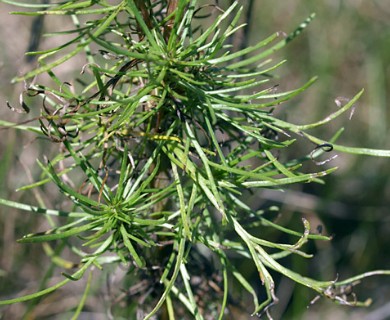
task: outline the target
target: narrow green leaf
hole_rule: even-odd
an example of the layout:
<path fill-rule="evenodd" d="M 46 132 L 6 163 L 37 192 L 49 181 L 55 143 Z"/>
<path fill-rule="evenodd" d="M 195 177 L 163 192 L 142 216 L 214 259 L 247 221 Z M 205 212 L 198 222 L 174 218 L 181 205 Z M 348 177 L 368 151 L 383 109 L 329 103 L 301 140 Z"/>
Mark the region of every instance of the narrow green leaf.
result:
<path fill-rule="evenodd" d="M 57 240 L 67 238 L 71 236 L 83 233 L 83 232 L 91 230 L 100 225 L 102 221 L 96 221 L 89 223 L 79 227 L 74 227 L 73 225 L 70 229 L 63 231 L 57 233 L 58 229 L 52 229 L 42 233 L 29 234 L 18 240 L 19 243 L 33 243 L 49 241 Z"/>
<path fill-rule="evenodd" d="M 49 10 L 30 12 L 21 12 L 17 11 L 11 12 L 11 14 L 18 15 L 30 16 L 45 15 L 74 15 L 72 14 L 79 15 L 98 14 L 102 14 L 110 12 L 118 8 L 116 7 L 109 7 L 107 8 L 92 9 L 86 10 L 75 10 L 71 9 L 63 10 Z"/>
<path fill-rule="evenodd" d="M 129 156 L 128 150 L 128 146 L 129 145 L 125 144 L 122 156 L 121 166 L 119 178 L 118 187 L 116 192 L 114 201 L 117 203 L 121 200 L 123 195 L 125 183 L 128 179 L 129 174 L 130 170 L 127 160 Z"/>
<path fill-rule="evenodd" d="M 38 298 L 45 295 L 55 291 L 56 290 L 60 288 L 66 284 L 70 281 L 70 279 L 66 279 L 46 289 L 31 294 L 16 298 L 12 299 L 4 300 L 0 301 L 0 305 L 5 305 L 23 302 Z M 76 277 L 80 277 L 78 276 L 83 275 L 93 261 L 93 259 L 90 259 L 87 263 L 83 265 L 80 269 L 73 274 Z"/>
<path fill-rule="evenodd" d="M 10 129 L 12 128 L 31 132 L 42 136 L 44 135 L 39 127 L 29 126 L 24 125 L 22 124 L 10 122 L 3 120 L 0 119 L 0 126 L 5 127 L 0 130 Z"/>
<path fill-rule="evenodd" d="M 92 280 L 92 272 L 90 272 L 88 278 L 84 292 L 82 297 L 72 318 L 70 319 L 73 320 L 77 320 L 79 317 L 81 313 L 87 299 L 89 293 Z"/>
<path fill-rule="evenodd" d="M 212 202 L 220 212 L 225 220 L 226 218 L 226 214 L 223 202 L 222 203 L 221 197 L 218 190 L 214 180 L 213 174 L 209 166 L 209 161 L 202 148 L 199 144 L 194 135 L 188 122 L 186 120 L 185 125 L 186 131 L 192 143 L 201 159 L 205 169 L 207 175 L 208 181 L 211 191 L 211 193 L 208 192 L 208 188 L 206 189 L 201 181 L 199 181 L 203 190 L 207 192 L 207 195 Z"/>
<path fill-rule="evenodd" d="M 111 191 L 108 186 L 104 183 L 102 178 L 98 175 L 96 170 L 88 161 L 82 153 L 76 153 L 71 144 L 68 140 L 64 140 L 64 145 L 71 155 L 77 166 L 82 169 L 87 176 L 89 181 L 94 187 L 96 191 L 102 194 L 107 203 L 111 203 L 113 196 Z"/>
<path fill-rule="evenodd" d="M 257 296 L 256 291 L 245 278 L 241 273 L 235 270 L 233 272 L 234 277 L 237 279 L 244 289 L 252 295 L 253 301 L 255 308 L 256 310 L 259 304 Z"/>
<path fill-rule="evenodd" d="M 291 33 L 283 40 L 277 43 L 270 48 L 265 50 L 260 53 L 249 58 L 243 60 L 236 63 L 231 64 L 226 67 L 231 70 L 232 70 L 246 66 L 261 60 L 273 54 L 282 48 L 288 43 L 298 36 L 308 25 L 314 18 L 315 14 L 313 13 L 302 23 L 300 25 L 296 30 Z"/>
<path fill-rule="evenodd" d="M 172 288 L 173 287 L 178 275 L 180 270 L 180 266 L 184 263 L 184 253 L 186 241 L 186 237 L 182 234 L 183 230 L 180 230 L 179 233 L 181 235 L 179 244 L 178 248 L 178 252 L 174 269 L 170 280 L 166 280 L 164 281 L 165 289 L 162 295 L 156 305 L 153 309 L 144 319 L 147 320 L 149 319 L 158 312 Z"/>
<path fill-rule="evenodd" d="M 210 27 L 206 29 L 197 40 L 197 46 L 200 47 L 208 38 L 217 28 L 222 22 L 234 9 L 237 5 L 238 4 L 237 2 L 233 2 L 233 4 L 221 15 L 216 19 L 215 20 Z M 211 60 L 208 62 L 212 64 L 216 63 Z"/>
<path fill-rule="evenodd" d="M 354 106 L 354 105 L 359 98 L 360 98 L 364 91 L 364 89 L 363 89 L 354 97 L 346 104 L 341 108 L 340 108 L 335 112 L 328 116 L 324 119 L 320 121 L 311 124 L 303 125 L 299 125 L 296 127 L 300 130 L 305 130 L 314 128 L 325 124 L 328 123 L 347 111 L 349 109 Z"/>
<path fill-rule="evenodd" d="M 157 43 L 155 38 L 152 34 L 150 29 L 149 28 L 146 24 L 143 17 L 142 16 L 134 2 L 134 0 L 128 0 L 124 2 L 126 3 L 126 9 L 129 13 L 133 15 L 142 29 L 142 31 L 145 35 L 148 41 L 152 48 L 158 52 L 160 47 Z"/>
<path fill-rule="evenodd" d="M 129 239 L 130 238 L 128 233 L 125 228 L 123 224 L 121 224 L 120 229 L 120 233 L 121 233 L 124 245 L 126 246 L 129 251 L 130 254 L 139 268 L 143 268 L 145 265 L 145 261 L 142 259 L 140 257 L 137 253 L 134 247 Z"/>
<path fill-rule="evenodd" d="M 46 65 L 44 65 L 34 70 L 29 72 L 23 76 L 14 78 L 12 82 L 17 82 L 29 79 L 34 77 L 42 73 L 47 72 L 51 70 L 57 66 L 62 64 L 83 50 L 86 46 L 90 44 L 94 38 L 96 38 L 107 29 L 110 24 L 115 18 L 123 8 L 122 4 L 118 6 L 114 12 L 113 12 L 105 19 L 103 21 L 93 34 L 92 33 L 93 38 L 92 37 L 88 39 L 81 45 L 77 47 L 71 52 L 62 56 L 62 57 L 55 61 Z"/>
<path fill-rule="evenodd" d="M 7 0 L 1 0 L 1 2 L 8 4 L 14 5 L 19 7 L 34 8 L 48 8 L 54 6 L 54 4 L 40 3 L 25 3 L 17 1 Z"/>
<path fill-rule="evenodd" d="M 331 173 L 335 171 L 338 168 L 334 168 L 328 169 L 328 170 L 315 173 L 298 175 L 298 176 L 286 178 L 275 179 L 275 181 L 253 181 L 243 182 L 242 185 L 248 188 L 262 187 L 266 187 L 279 186 L 288 184 L 306 182 L 310 182 L 316 179 L 317 178 L 322 177 Z"/>
<path fill-rule="evenodd" d="M 60 189 L 63 192 L 71 198 L 74 203 L 78 204 L 83 205 L 86 207 L 91 207 L 98 208 L 103 206 L 99 203 L 75 191 L 70 187 L 67 185 L 59 178 L 50 162 L 48 163 L 48 167 L 45 167 L 41 162 L 37 161 L 40 166 L 43 170 L 55 183 Z"/>
<path fill-rule="evenodd" d="M 287 168 L 276 159 L 270 151 L 266 150 L 264 150 L 264 152 L 268 158 L 279 171 L 287 177 L 293 178 L 297 176 L 294 174 Z"/>
<path fill-rule="evenodd" d="M 186 206 L 186 202 L 184 198 L 184 195 L 183 190 L 178 172 L 177 167 L 174 163 L 171 163 L 172 170 L 173 174 L 176 184 L 177 192 L 179 199 L 179 204 L 181 216 L 181 221 L 183 225 L 183 229 L 184 233 L 185 236 L 190 239 L 191 237 L 191 232 L 189 227 L 187 213 Z"/>
<path fill-rule="evenodd" d="M 292 124 L 276 118 L 264 115 L 262 115 L 262 118 L 269 120 L 272 124 L 284 129 L 289 130 L 302 136 L 304 136 L 314 143 L 320 145 L 326 143 L 330 142 L 316 137 L 300 130 L 300 126 Z M 386 150 L 365 148 L 349 147 L 336 144 L 332 144 L 333 150 L 337 150 L 343 152 L 353 154 L 375 156 L 386 157 L 390 157 L 390 150 Z"/>
<path fill-rule="evenodd" d="M 219 320 L 223 320 L 225 316 L 225 310 L 227 306 L 229 293 L 229 283 L 228 272 L 227 268 L 228 260 L 227 258 L 221 250 L 219 253 L 220 261 L 222 266 L 223 280 L 223 296 L 221 305 L 220 309 L 220 313 L 218 319 Z"/>
<path fill-rule="evenodd" d="M 194 295 L 192 291 L 191 285 L 189 281 L 190 280 L 190 276 L 184 264 L 181 264 L 180 267 L 181 278 L 182 278 L 184 285 L 184 287 L 188 297 L 188 304 L 187 308 L 189 308 L 189 310 L 193 315 L 196 320 L 203 320 L 203 318 L 199 312 L 199 307 L 198 309 L 197 304 Z"/>
<path fill-rule="evenodd" d="M 172 29 L 169 37 L 167 46 L 168 50 L 169 51 L 173 50 L 176 45 L 176 42 L 179 35 L 178 31 L 180 27 L 180 23 L 186 10 L 189 0 L 180 0 L 182 1 L 178 1 L 178 5 L 174 13 L 173 14 L 175 15 L 174 18 Z"/>
<path fill-rule="evenodd" d="M 0 305 L 6 305 L 23 302 L 35 299 L 55 291 L 56 290 L 62 287 L 70 281 L 69 279 L 66 279 L 46 289 L 37 292 L 32 294 L 27 295 L 17 298 L 5 300 L 0 300 Z"/>
<path fill-rule="evenodd" d="M 34 206 L 22 203 L 12 201 L 0 198 L 0 204 L 3 205 L 21 210 L 28 211 L 33 213 L 37 213 L 62 217 L 70 217 L 75 218 L 84 217 L 89 214 L 82 212 L 70 212 L 58 210 L 48 209 Z"/>
<path fill-rule="evenodd" d="M 217 64 L 225 62 L 239 58 L 248 54 L 263 47 L 267 45 L 273 41 L 278 37 L 278 33 L 273 34 L 267 38 L 259 42 L 255 45 L 254 46 L 250 46 L 242 50 L 238 51 L 234 53 L 228 54 L 221 57 L 210 60 L 209 62 L 213 64 Z"/>

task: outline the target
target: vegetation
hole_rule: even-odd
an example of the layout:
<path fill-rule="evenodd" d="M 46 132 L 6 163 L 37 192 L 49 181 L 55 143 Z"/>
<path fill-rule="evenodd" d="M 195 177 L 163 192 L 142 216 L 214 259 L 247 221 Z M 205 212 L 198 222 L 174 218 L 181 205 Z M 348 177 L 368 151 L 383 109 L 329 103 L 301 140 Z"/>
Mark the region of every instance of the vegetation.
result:
<path fill-rule="evenodd" d="M 390 150 L 345 147 L 337 142 L 344 129 L 337 130 L 329 140 L 312 135 L 312 129 L 326 125 L 345 113 L 352 112 L 363 90 L 350 99 L 337 98 L 338 109 L 321 120 L 299 126 L 277 116 L 279 107 L 313 85 L 315 77 L 293 90 L 279 91 L 272 74 L 286 61 L 273 61 L 274 54 L 299 35 L 314 18 L 314 13 L 289 35 L 277 32 L 254 45 L 235 50 L 230 39 L 245 26 L 240 24 L 242 9 L 235 0 L 225 11 L 215 4 L 200 5 L 197 0 L 159 1 L 119 1 L 115 4 L 103 1 L 66 1 L 59 4 L 16 4 L 34 10 L 14 13 L 33 16 L 64 15 L 72 19 L 74 29 L 51 33 L 71 36 L 71 40 L 49 50 L 30 52 L 29 55 L 39 56 L 37 68 L 15 79 L 26 83 L 18 108 L 8 101 L 8 108 L 19 113 L 29 113 L 32 106 L 40 106 L 40 113 L 35 119 L 14 123 L 0 121 L 3 126 L 33 133 L 53 143 L 55 152 L 36 160 L 42 172 L 40 179 L 18 190 L 32 190 L 54 184 L 64 198 L 53 208 L 48 208 L 37 198 L 37 205 L 0 199 L 0 204 L 46 216 L 51 227 L 43 232 L 29 233 L 20 239 L 19 243 L 41 243 L 52 264 L 35 293 L 0 301 L 0 305 L 31 301 L 26 313 L 31 312 L 44 296 L 71 282 L 87 278 L 84 294 L 73 311 L 75 319 L 80 315 L 89 296 L 93 294 L 93 279 L 125 269 L 121 286 L 128 289 L 123 293 L 118 292 L 109 303 L 113 318 L 137 317 L 147 319 L 157 315 L 171 319 L 184 317 L 220 319 L 231 316 L 234 308 L 247 309 L 236 295 L 241 291 L 252 298 L 254 315 L 270 314 L 271 307 L 279 301 L 275 293 L 275 278 L 280 274 L 339 304 L 354 306 L 368 306 L 371 300 L 360 301 L 353 292 L 353 286 L 368 276 L 390 273 L 384 270 L 371 271 L 345 279 L 315 280 L 291 269 L 285 261 L 293 255 L 308 258 L 313 257 L 302 248 L 312 240 L 327 241 L 331 239 L 304 218 L 298 231 L 277 222 L 279 211 L 275 206 L 257 208 L 248 199 L 260 189 L 278 189 L 299 183 L 324 184 L 323 178 L 337 169 L 330 166 L 335 155 L 324 158 L 324 153 L 336 151 L 354 154 L 390 157 Z M 74 81 L 57 77 L 56 68 L 79 54 L 85 57 L 86 63 Z M 306 154 L 291 158 L 288 153 L 299 141 L 311 146 Z M 249 261 L 258 273 L 257 282 L 250 279 L 246 268 L 241 267 L 242 261 Z M 60 267 L 64 278 L 53 285 L 49 284 L 54 267 Z M 318 169 L 309 173 L 305 166 L 313 162 Z M 274 241 L 274 233 L 285 235 L 284 241 Z M 38 78 L 48 75 L 47 84 L 38 84 Z M 211 15 L 207 26 L 201 23 Z"/>

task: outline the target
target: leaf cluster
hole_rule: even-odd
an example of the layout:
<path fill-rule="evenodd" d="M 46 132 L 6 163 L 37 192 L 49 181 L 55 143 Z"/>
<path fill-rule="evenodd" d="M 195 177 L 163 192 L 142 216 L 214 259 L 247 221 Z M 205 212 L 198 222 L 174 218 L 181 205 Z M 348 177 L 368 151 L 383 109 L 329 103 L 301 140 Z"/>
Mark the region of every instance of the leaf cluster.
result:
<path fill-rule="evenodd" d="M 73 35 L 73 40 L 49 50 L 28 53 L 38 56 L 38 68 L 15 80 L 28 81 L 46 72 L 52 80 L 53 87 L 30 83 L 23 94 L 40 99 L 42 109 L 36 126 L 13 125 L 18 129 L 33 131 L 60 146 L 57 157 L 38 162 L 43 172 L 43 179 L 20 190 L 26 190 L 52 182 L 68 200 L 71 208 L 67 211 L 55 210 L 2 200 L 1 204 L 41 214 L 63 217 L 61 224 L 43 233 L 29 234 L 20 239 L 20 243 L 45 243 L 51 241 L 62 246 L 67 245 L 79 259 L 74 274 L 64 273 L 65 280 L 52 287 L 30 295 L 0 302 L 4 304 L 29 300 L 51 292 L 71 281 L 78 280 L 91 268 L 103 268 L 105 264 L 125 264 L 136 281 L 153 269 L 157 284 L 149 303 L 155 306 L 144 310 L 146 320 L 164 310 L 173 320 L 177 312 L 202 319 L 207 312 L 222 320 L 231 299 L 229 287 L 236 282 L 253 297 L 254 314 L 268 313 L 268 308 L 278 301 L 274 291 L 275 285 L 271 270 L 276 271 L 341 304 L 365 305 L 365 302 L 349 301 L 337 289 L 361 278 L 365 275 L 339 282 L 309 279 L 285 267 L 280 260 L 294 253 L 308 259 L 312 256 L 301 249 L 310 239 L 331 240 L 326 236 L 312 234 L 309 222 L 303 218 L 303 233 L 291 230 L 277 224 L 262 211 L 252 208 L 243 201 L 246 194 L 260 188 L 276 188 L 295 183 L 324 183 L 321 178 L 337 169 L 332 168 L 306 173 L 301 164 L 331 150 L 389 157 L 390 151 L 352 148 L 334 144 L 342 132 L 342 128 L 328 141 L 316 137 L 307 131 L 328 123 L 354 106 L 362 91 L 325 119 L 309 125 L 297 125 L 275 118 L 275 110 L 313 84 L 316 78 L 310 79 L 303 87 L 279 93 L 270 74 L 286 61 L 273 62 L 272 55 L 301 33 L 315 16 L 313 14 L 288 36 L 276 33 L 250 47 L 234 52 L 228 40 L 239 28 L 241 10 L 236 0 L 226 11 L 221 11 L 208 28 L 199 27 L 199 16 L 215 7 L 198 7 L 197 0 L 159 1 L 122 1 L 114 5 L 107 1 L 96 1 L 66 1 L 58 4 L 34 5 L 14 3 L 39 10 L 13 13 L 28 15 L 65 15 L 72 19 L 75 29 L 55 33 Z M 81 71 L 82 88 L 79 93 L 56 75 L 54 68 L 79 54 L 84 54 L 87 61 Z M 209 290 L 203 298 L 219 301 L 219 308 L 210 309 L 199 301 L 202 297 L 201 286 L 195 284 L 197 261 L 202 261 L 218 279 L 217 290 Z M 252 260 L 268 298 L 259 302 L 256 290 L 243 273 L 236 269 L 234 255 Z M 299 138 L 314 144 L 313 152 L 298 159 L 282 161 L 278 156 Z M 296 243 L 276 243 L 250 233 L 257 227 L 273 229 L 296 237 Z M 81 246 L 73 245 L 70 239 L 76 236 L 83 242 Z M 206 248 L 212 262 L 208 261 L 200 248 Z M 77 309 L 75 317 L 83 309 L 84 298 Z M 56 260 L 61 267 L 68 265 L 62 260 Z M 88 20 L 82 24 L 80 18 L 88 15 Z M 200 282 L 207 283 L 207 276 L 203 275 Z M 22 98 L 24 112 L 28 110 Z"/>

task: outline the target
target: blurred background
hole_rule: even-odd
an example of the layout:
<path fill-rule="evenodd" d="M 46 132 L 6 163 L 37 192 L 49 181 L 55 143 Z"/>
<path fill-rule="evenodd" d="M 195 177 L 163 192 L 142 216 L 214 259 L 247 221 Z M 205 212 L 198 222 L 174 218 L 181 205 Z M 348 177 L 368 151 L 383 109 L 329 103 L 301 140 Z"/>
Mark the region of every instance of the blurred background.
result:
<path fill-rule="evenodd" d="M 316 12 L 316 18 L 300 36 L 275 55 L 275 61 L 285 59 L 289 60 L 275 73 L 280 90 L 288 90 L 300 86 L 313 76 L 319 75 L 318 82 L 302 95 L 280 107 L 279 116 L 297 124 L 309 123 L 323 118 L 338 109 L 335 98 L 351 98 L 364 87 L 365 91 L 351 120 L 348 113 L 325 127 L 314 130 L 313 134 L 328 140 L 341 126 L 346 130 L 337 142 L 348 146 L 390 149 L 389 133 L 390 113 L 390 4 L 388 0 L 325 0 L 321 1 L 301 0 L 276 1 L 272 0 L 241 0 L 246 16 L 250 18 L 247 33 L 236 39 L 238 45 L 251 45 L 277 31 L 289 33 L 312 13 Z M 301 230 L 301 218 L 305 217 L 315 225 L 321 225 L 324 234 L 335 235 L 331 243 L 317 242 L 309 244 L 308 251 L 317 254 L 309 263 L 298 256 L 288 261 L 290 267 L 309 276 L 324 280 L 343 279 L 374 269 L 390 269 L 390 159 L 338 154 L 337 158 L 325 166 L 339 166 L 339 171 L 325 178 L 326 185 L 309 184 L 291 187 L 283 193 L 265 190 L 251 199 L 252 205 L 259 208 L 278 205 L 283 224 Z M 33 68 L 37 62 L 27 60 L 24 53 L 33 42 L 41 49 L 52 47 L 62 42 L 64 38 L 41 38 L 37 35 L 42 31 L 71 29 L 71 21 L 56 17 L 46 17 L 42 24 L 30 17 L 7 15 L 16 7 L 0 3 L 0 120 L 23 121 L 39 114 L 39 110 L 33 110 L 29 116 L 16 114 L 7 108 L 6 100 L 17 107 L 23 84 L 10 84 L 13 77 Z M 379 276 L 366 279 L 354 288 L 359 300 L 373 299 L 372 305 L 366 309 L 354 309 L 344 306 L 338 306 L 322 299 L 307 308 L 315 296 L 313 292 L 281 277 L 276 292 L 281 302 L 270 311 L 275 319 L 358 319 L 372 320 L 390 319 L 390 277 Z M 24 234 L 41 229 L 46 222 L 37 216 L 0 206 L 0 291 L 3 296 L 21 294 L 26 290 L 37 287 L 37 282 L 49 261 L 39 245 L 21 245 L 14 242 Z M 36 158 L 48 151 L 44 144 L 35 140 L 33 135 L 10 129 L 0 131 L 0 197 L 28 203 L 41 199 L 48 208 L 59 198 L 49 190 L 14 193 L 15 189 L 37 177 Z M 311 151 L 305 140 L 290 150 L 287 158 L 299 157 Z M 71 78 L 74 64 L 83 62 L 73 60 L 58 72 L 66 79 Z M 231 1 L 218 0 L 220 6 L 225 9 Z M 306 169 L 313 171 L 318 170 L 314 163 L 308 163 Z M 19 307 L 8 307 L 8 314 L 19 314 L 12 310 Z M 251 318 L 241 313 L 240 319 Z M 39 318 L 51 317 L 42 313 Z M 246 305 L 251 309 L 249 300 Z"/>

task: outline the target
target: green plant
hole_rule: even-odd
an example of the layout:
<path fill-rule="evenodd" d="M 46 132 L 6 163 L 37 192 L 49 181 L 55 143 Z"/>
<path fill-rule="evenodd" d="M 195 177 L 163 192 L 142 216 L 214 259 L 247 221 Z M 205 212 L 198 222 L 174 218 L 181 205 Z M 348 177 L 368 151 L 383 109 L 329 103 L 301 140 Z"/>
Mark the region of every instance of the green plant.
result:
<path fill-rule="evenodd" d="M 337 169 L 332 168 L 308 174 L 301 168 L 306 161 L 314 161 L 325 152 L 334 150 L 356 154 L 390 157 L 390 151 L 346 147 L 335 143 L 344 130 L 338 130 L 330 140 L 316 138 L 309 130 L 326 124 L 354 107 L 363 90 L 325 119 L 308 125 L 295 125 L 274 116 L 275 108 L 307 89 L 317 78 L 311 79 L 299 89 L 278 93 L 270 73 L 285 62 L 273 62 L 270 56 L 300 34 L 315 15 L 310 17 L 287 37 L 277 33 L 254 45 L 235 52 L 228 43 L 229 37 L 242 27 L 239 23 L 241 10 L 237 1 L 202 30 L 196 17 L 210 10 L 209 6 L 199 8 L 197 0 L 146 1 L 126 0 L 114 5 L 106 1 L 66 1 L 59 4 L 31 5 L 4 1 L 31 8 L 38 6 L 38 11 L 17 13 L 29 15 L 68 15 L 72 20 L 76 29 L 63 32 L 74 36 L 73 40 L 51 50 L 29 53 L 38 56 L 39 67 L 16 80 L 27 82 L 24 96 L 39 99 L 42 109 L 36 126 L 0 121 L 2 125 L 33 132 L 60 146 L 57 155 L 38 163 L 43 173 L 42 180 L 19 189 L 27 190 L 53 182 L 68 201 L 68 210 L 48 209 L 0 199 L 0 204 L 41 214 L 66 218 L 57 222 L 46 232 L 25 235 L 19 243 L 43 243 L 45 251 L 60 268 L 77 270 L 64 273 L 65 279 L 57 284 L 33 294 L 0 302 L 6 304 L 36 299 L 84 276 L 89 269 L 125 265 L 128 269 L 128 281 L 132 284 L 145 280 L 144 295 L 152 288 L 152 295 L 146 297 L 146 308 L 129 303 L 127 316 L 141 309 L 146 320 L 156 314 L 166 313 L 169 317 L 191 315 L 198 320 L 208 315 L 222 319 L 228 307 L 231 284 L 238 284 L 253 297 L 253 314 L 269 313 L 269 307 L 278 301 L 274 292 L 275 284 L 271 269 L 338 303 L 359 306 L 369 305 L 369 301 L 359 302 L 346 297 L 345 288 L 370 275 L 390 273 L 386 271 L 373 271 L 345 280 L 318 281 L 304 276 L 284 266 L 282 259 L 292 254 L 308 258 L 312 256 L 300 249 L 310 240 L 331 240 L 326 236 L 312 233 L 309 221 L 302 219 L 303 233 L 292 230 L 273 222 L 273 208 L 253 209 L 244 201 L 246 192 L 259 188 L 276 188 L 295 183 L 324 183 L 321 178 Z M 78 54 L 84 54 L 87 62 L 82 68 L 81 85 L 72 87 L 56 75 L 55 68 Z M 235 256 L 251 260 L 258 272 L 266 294 L 264 301 L 259 301 L 256 290 L 235 264 Z M 282 161 L 277 155 L 291 147 L 298 138 L 314 145 L 312 152 L 300 158 Z M 251 230 L 268 228 L 297 237 L 296 243 L 277 243 L 255 235 Z M 220 276 L 217 285 L 222 289 L 203 292 L 201 284 L 208 283 L 211 276 Z M 64 248 L 69 248 L 78 259 L 74 264 L 59 257 Z M 74 319 L 82 311 L 92 280 L 90 275 L 83 298 L 75 311 Z M 51 86 L 28 81 L 46 73 L 52 81 Z M 26 113 L 30 109 L 23 99 L 20 110 L 7 103 L 11 109 Z M 202 297 L 215 303 L 207 305 L 198 300 Z M 317 161 L 320 166 L 327 161 Z"/>

